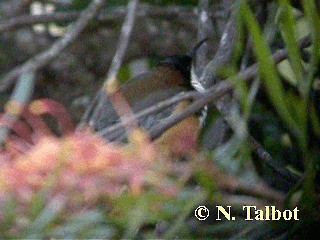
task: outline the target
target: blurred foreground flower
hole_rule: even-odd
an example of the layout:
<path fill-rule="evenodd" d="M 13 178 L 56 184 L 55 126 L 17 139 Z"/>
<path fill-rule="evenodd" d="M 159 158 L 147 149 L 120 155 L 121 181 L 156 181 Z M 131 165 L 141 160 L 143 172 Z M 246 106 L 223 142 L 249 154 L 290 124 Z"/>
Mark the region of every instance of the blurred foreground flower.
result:
<path fill-rule="evenodd" d="M 0 205 L 14 199 L 23 212 L 32 201 L 35 194 L 44 193 L 47 201 L 61 197 L 69 211 L 76 211 L 92 207 L 101 199 L 119 195 L 125 192 L 130 192 L 136 195 L 145 189 L 153 189 L 169 196 L 177 194 L 182 184 L 190 174 L 191 168 L 190 163 L 173 161 L 174 154 L 163 153 L 164 143 L 158 144 L 150 142 L 147 136 L 142 130 L 136 129 L 130 137 L 130 143 L 121 145 L 113 143 L 107 143 L 101 138 L 88 130 L 75 131 L 68 115 L 62 106 L 51 100 L 45 99 L 33 102 L 22 114 L 25 121 L 20 120 L 11 126 L 12 131 L 0 153 Z M 193 151 L 195 146 L 194 136 L 190 138 L 190 131 L 175 131 L 175 136 L 170 136 L 168 140 L 172 139 L 180 145 L 179 153 L 187 154 L 186 149 Z M 40 115 L 51 114 L 57 119 L 62 136 L 58 137 L 50 129 Z M 1 123 L 6 126 L 6 120 L 2 119 Z M 185 121 L 184 130 L 190 122 Z M 175 153 L 173 147 L 167 149 Z M 181 144 L 186 144 L 185 148 Z"/>

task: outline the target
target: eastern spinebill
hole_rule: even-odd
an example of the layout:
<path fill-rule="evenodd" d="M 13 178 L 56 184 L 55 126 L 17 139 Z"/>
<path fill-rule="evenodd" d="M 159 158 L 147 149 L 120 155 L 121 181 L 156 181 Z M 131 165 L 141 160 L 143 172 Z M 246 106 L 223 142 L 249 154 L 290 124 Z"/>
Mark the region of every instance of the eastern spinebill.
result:
<path fill-rule="evenodd" d="M 198 49 L 208 39 L 204 39 L 197 44 L 193 49 L 184 55 L 177 55 L 166 57 L 156 65 L 156 67 L 150 71 L 137 75 L 119 87 L 119 90 L 129 105 L 133 113 L 136 113 L 160 102 L 170 98 L 180 93 L 193 90 L 197 90 L 196 81 L 191 79 L 191 75 L 192 61 L 195 57 Z M 113 105 L 110 100 L 108 95 L 104 93 L 98 108 L 93 111 L 89 125 L 91 127 L 96 131 L 100 131 L 113 125 L 119 122 L 120 118 L 114 109 Z M 152 130 L 152 128 L 159 124 L 175 112 L 176 112 L 177 106 L 173 106 L 164 110 L 138 119 L 139 126 L 148 131 Z M 121 141 L 125 139 L 126 135 L 125 128 L 121 128 L 104 137 L 107 141 Z"/>

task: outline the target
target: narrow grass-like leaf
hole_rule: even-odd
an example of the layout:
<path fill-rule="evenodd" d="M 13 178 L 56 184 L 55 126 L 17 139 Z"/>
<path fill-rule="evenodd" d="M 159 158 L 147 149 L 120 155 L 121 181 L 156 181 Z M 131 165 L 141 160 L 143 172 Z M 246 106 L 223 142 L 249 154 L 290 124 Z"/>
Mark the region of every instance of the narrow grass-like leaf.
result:
<path fill-rule="evenodd" d="M 303 0 L 303 6 L 305 15 L 309 23 L 311 28 L 311 32 L 312 42 L 313 43 L 310 64 L 310 69 L 308 69 L 308 87 L 306 91 L 308 95 L 311 90 L 313 83 L 315 79 L 314 75 L 318 70 L 320 55 L 320 25 L 319 27 L 320 19 L 319 15 L 317 12 L 317 6 L 313 0 Z M 316 173 L 316 162 L 313 160 L 317 159 L 311 156 L 311 152 L 305 150 L 304 155 L 306 169 L 305 172 L 305 180 L 303 188 L 304 190 L 303 198 L 307 210 L 311 215 L 313 211 L 314 213 L 314 208 L 313 203 L 316 197 L 315 190 L 315 184 L 314 184 Z M 312 113 L 308 116 L 312 118 Z"/>
<path fill-rule="evenodd" d="M 315 2 L 312 0 L 303 0 L 303 4 L 305 15 L 310 25 L 311 29 L 311 35 L 313 44 L 311 58 L 311 62 L 310 60 L 311 65 L 310 69 L 308 71 L 308 85 L 306 91 L 308 93 L 310 92 L 314 79 L 314 73 L 318 70 L 318 66 L 320 57 L 320 19 Z"/>
<path fill-rule="evenodd" d="M 289 60 L 296 78 L 297 82 L 298 88 L 302 94 L 306 94 L 305 89 L 307 85 L 304 78 L 304 71 L 303 66 L 301 60 L 301 55 L 298 46 L 298 42 L 295 36 L 295 23 L 293 15 L 292 8 L 288 0 L 279 0 L 280 10 L 280 25 L 283 38 L 285 42 L 289 57 Z"/>
<path fill-rule="evenodd" d="M 310 113 L 310 117 L 313 130 L 317 137 L 320 137 L 320 121 L 319 117 L 318 117 L 316 112 L 315 107 L 313 104 L 311 107 Z"/>
<path fill-rule="evenodd" d="M 298 123 L 302 133 L 300 137 L 301 144 L 302 142 L 305 147 L 305 148 L 301 150 L 307 151 L 306 147 L 308 142 L 307 135 L 307 118 L 308 120 L 307 113 L 307 100 L 306 102 L 307 97 L 302 97 L 297 96 L 291 92 L 286 93 L 287 97 L 286 99 L 288 108 L 293 116 L 295 116 L 295 119 L 297 123 Z"/>

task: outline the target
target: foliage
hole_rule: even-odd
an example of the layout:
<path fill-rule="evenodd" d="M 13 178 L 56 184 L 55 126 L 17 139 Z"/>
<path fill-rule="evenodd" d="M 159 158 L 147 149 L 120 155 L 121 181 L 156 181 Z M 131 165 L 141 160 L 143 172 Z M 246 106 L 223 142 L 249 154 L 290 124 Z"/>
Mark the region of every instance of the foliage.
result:
<path fill-rule="evenodd" d="M 285 76 L 279 74 L 278 70 L 271 58 L 270 49 L 268 46 L 266 38 L 262 34 L 252 12 L 243 0 L 239 9 L 244 22 L 253 41 L 254 51 L 259 67 L 259 71 L 262 82 L 268 98 L 267 104 L 265 95 L 262 101 L 258 97 L 254 113 L 259 117 L 254 120 L 257 128 L 252 127 L 253 135 L 262 141 L 267 150 L 272 153 L 276 160 L 292 172 L 303 174 L 303 187 L 299 189 L 299 183 L 290 183 L 288 188 L 291 189 L 291 194 L 287 195 L 287 200 L 291 199 L 293 193 L 300 189 L 300 208 L 308 210 L 308 215 L 305 216 L 305 220 L 314 217 L 313 221 L 316 222 L 320 219 L 317 213 L 316 198 L 317 192 L 315 183 L 318 179 L 317 169 L 319 169 L 319 136 L 317 133 L 316 128 L 312 126 L 312 112 L 319 108 L 317 104 L 317 97 L 319 89 L 314 87 L 315 81 L 318 81 L 319 53 L 318 43 L 319 39 L 319 24 L 315 24 L 319 18 L 314 1 L 303 1 L 303 8 L 305 15 L 300 16 L 300 18 L 294 18 L 293 13 L 293 9 L 289 2 L 285 0 L 279 0 L 277 7 L 277 20 L 276 24 L 288 51 L 287 69 L 280 71 L 286 75 L 286 71 L 290 71 L 291 76 L 294 80 L 294 87 L 290 84 L 284 81 Z M 302 38 L 302 33 L 297 31 L 297 23 L 302 19 L 307 22 L 309 32 L 312 37 L 312 41 L 316 44 L 309 49 L 310 57 L 306 59 L 302 57 L 303 53 L 298 48 L 298 39 Z M 259 133 L 253 131 L 267 131 L 267 133 L 261 137 Z M 272 184 L 276 183 L 281 190 L 281 183 L 275 179 Z M 319 114 L 315 121 L 319 123 Z M 272 109 L 268 104 L 272 103 Z M 272 178 L 270 172 L 268 178 Z M 282 141 L 282 146 L 278 144 Z M 296 225 L 301 227 L 301 223 Z M 297 227 L 296 230 L 302 228 Z"/>

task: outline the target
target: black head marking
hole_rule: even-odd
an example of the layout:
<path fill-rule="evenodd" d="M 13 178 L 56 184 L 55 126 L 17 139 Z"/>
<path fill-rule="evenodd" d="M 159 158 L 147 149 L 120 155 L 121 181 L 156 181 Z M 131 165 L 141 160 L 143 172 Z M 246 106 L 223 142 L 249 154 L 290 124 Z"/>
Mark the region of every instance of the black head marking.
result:
<path fill-rule="evenodd" d="M 187 54 L 183 55 L 180 55 L 170 56 L 163 59 L 158 65 L 161 66 L 167 66 L 172 67 L 179 71 L 187 82 L 191 87 L 191 71 L 192 61 L 193 59 L 196 55 L 197 50 L 202 46 L 202 44 L 208 40 L 208 38 L 201 40 L 192 50 L 190 50 Z"/>
<path fill-rule="evenodd" d="M 185 55 L 174 55 L 176 56 L 171 56 L 164 58 L 161 62 L 160 60 L 159 66 L 167 66 L 175 68 L 175 69 L 181 73 L 185 80 L 190 81 L 191 68 L 192 60 L 191 56 Z"/>

